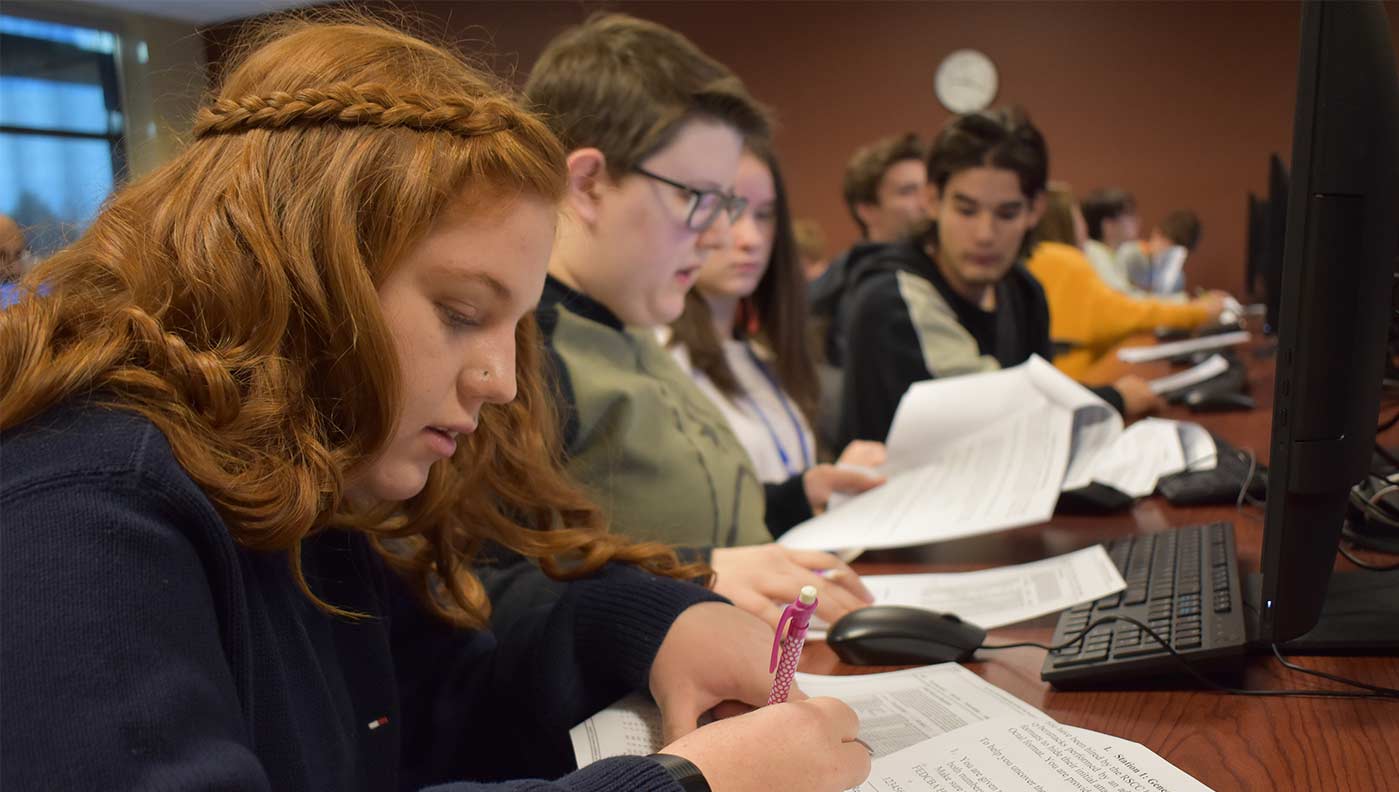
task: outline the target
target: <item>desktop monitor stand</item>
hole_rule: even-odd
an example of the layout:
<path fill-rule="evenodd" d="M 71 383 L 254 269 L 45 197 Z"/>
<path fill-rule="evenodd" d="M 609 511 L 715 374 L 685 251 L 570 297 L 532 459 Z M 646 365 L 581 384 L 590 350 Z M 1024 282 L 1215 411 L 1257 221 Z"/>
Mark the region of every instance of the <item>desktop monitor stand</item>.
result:
<path fill-rule="evenodd" d="M 1280 645 L 1278 649 L 1285 654 L 1308 655 L 1384 655 L 1399 654 L 1399 570 L 1386 572 L 1366 571 L 1333 573 L 1318 623 L 1309 633 Z M 1271 653 L 1271 644 L 1260 642 L 1257 620 L 1261 610 L 1261 574 L 1249 574 L 1244 582 L 1244 597 L 1250 648 L 1255 651 Z"/>

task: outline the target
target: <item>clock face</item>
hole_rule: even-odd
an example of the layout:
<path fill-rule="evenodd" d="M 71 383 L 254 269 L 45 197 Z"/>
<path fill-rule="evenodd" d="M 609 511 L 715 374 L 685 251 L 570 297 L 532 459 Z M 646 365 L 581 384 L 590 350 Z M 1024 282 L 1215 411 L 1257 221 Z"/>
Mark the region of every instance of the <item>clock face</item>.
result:
<path fill-rule="evenodd" d="M 935 79 L 935 89 L 938 100 L 949 110 L 959 114 L 978 111 L 989 107 L 997 92 L 998 78 L 994 64 L 987 56 L 976 50 L 964 49 L 953 52 L 945 58 L 938 68 Z"/>

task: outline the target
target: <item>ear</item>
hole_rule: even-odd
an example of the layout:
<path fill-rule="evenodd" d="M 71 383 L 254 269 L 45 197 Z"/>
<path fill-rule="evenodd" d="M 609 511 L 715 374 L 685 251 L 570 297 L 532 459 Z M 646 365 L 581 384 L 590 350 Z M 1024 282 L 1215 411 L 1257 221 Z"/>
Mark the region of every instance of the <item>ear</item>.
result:
<path fill-rule="evenodd" d="M 861 203 L 856 203 L 853 207 L 854 214 L 858 217 L 865 229 L 869 229 L 871 225 L 871 221 L 870 214 L 877 209 L 873 204 Z"/>
<path fill-rule="evenodd" d="M 597 222 L 598 207 L 604 191 L 611 183 L 607 172 L 605 155 L 597 148 L 581 148 L 567 154 L 567 182 L 565 203 L 579 221 L 590 226 Z"/>

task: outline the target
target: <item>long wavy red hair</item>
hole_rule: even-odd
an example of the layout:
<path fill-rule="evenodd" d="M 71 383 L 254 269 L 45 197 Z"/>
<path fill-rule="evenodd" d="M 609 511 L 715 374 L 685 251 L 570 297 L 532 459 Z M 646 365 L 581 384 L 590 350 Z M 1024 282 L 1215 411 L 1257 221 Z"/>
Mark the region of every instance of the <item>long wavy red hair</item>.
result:
<path fill-rule="evenodd" d="M 521 194 L 560 200 L 564 185 L 564 151 L 549 129 L 499 85 L 447 50 L 365 18 L 275 22 L 250 37 L 216 95 L 196 116 L 192 143 L 169 163 L 112 196 L 85 236 L 31 273 L 24 284 L 48 290 L 0 314 L 0 428 L 13 427 L 66 400 L 85 398 L 140 413 L 162 430 L 182 466 L 218 508 L 239 545 L 263 551 L 287 551 L 295 578 L 310 597 L 300 566 L 299 543 L 315 531 L 364 530 L 381 554 L 437 614 L 465 627 L 484 625 L 489 600 L 469 565 L 484 541 L 495 541 L 539 562 L 556 579 L 580 577 L 615 559 L 675 577 L 707 577 L 708 567 L 682 564 L 667 546 L 635 543 L 607 533 L 603 517 L 562 470 L 533 317 L 517 328 L 517 400 L 484 407 L 479 428 L 450 460 L 433 466 L 423 492 L 405 503 L 351 506 L 343 496 L 346 476 L 372 459 L 391 434 L 403 385 L 375 288 L 450 203 L 499 204 Z"/>

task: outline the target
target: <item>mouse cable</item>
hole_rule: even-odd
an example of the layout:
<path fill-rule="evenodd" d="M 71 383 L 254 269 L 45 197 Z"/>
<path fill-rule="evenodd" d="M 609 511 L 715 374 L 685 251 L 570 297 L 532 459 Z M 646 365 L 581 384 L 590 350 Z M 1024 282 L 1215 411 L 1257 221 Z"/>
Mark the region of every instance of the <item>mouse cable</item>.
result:
<path fill-rule="evenodd" d="M 981 645 L 980 650 L 994 650 L 1031 647 L 1051 652 L 1072 646 L 1081 642 L 1098 627 L 1116 622 L 1128 623 L 1140 628 L 1149 635 L 1180 663 L 1183 669 L 1198 681 L 1210 688 L 1233 695 L 1256 696 L 1345 698 L 1399 700 L 1399 689 L 1387 688 L 1351 680 L 1324 672 L 1305 668 L 1289 662 L 1283 658 L 1275 643 L 1272 647 L 1275 655 L 1288 669 L 1322 677 L 1361 689 L 1368 692 L 1321 689 L 1271 689 L 1255 690 L 1234 688 L 1223 685 L 1197 671 L 1188 659 L 1182 655 L 1153 629 L 1132 617 L 1116 616 L 1102 616 L 1091 622 L 1075 637 L 1057 645 L 1052 646 L 1030 641 L 1007 644 Z"/>
<path fill-rule="evenodd" d="M 1249 466 L 1248 471 L 1242 482 L 1238 495 L 1235 501 L 1236 508 L 1242 510 L 1245 499 L 1248 497 L 1250 488 L 1258 469 L 1258 462 L 1257 457 L 1251 448 L 1244 448 L 1238 449 L 1239 453 L 1246 455 L 1248 460 Z"/>

